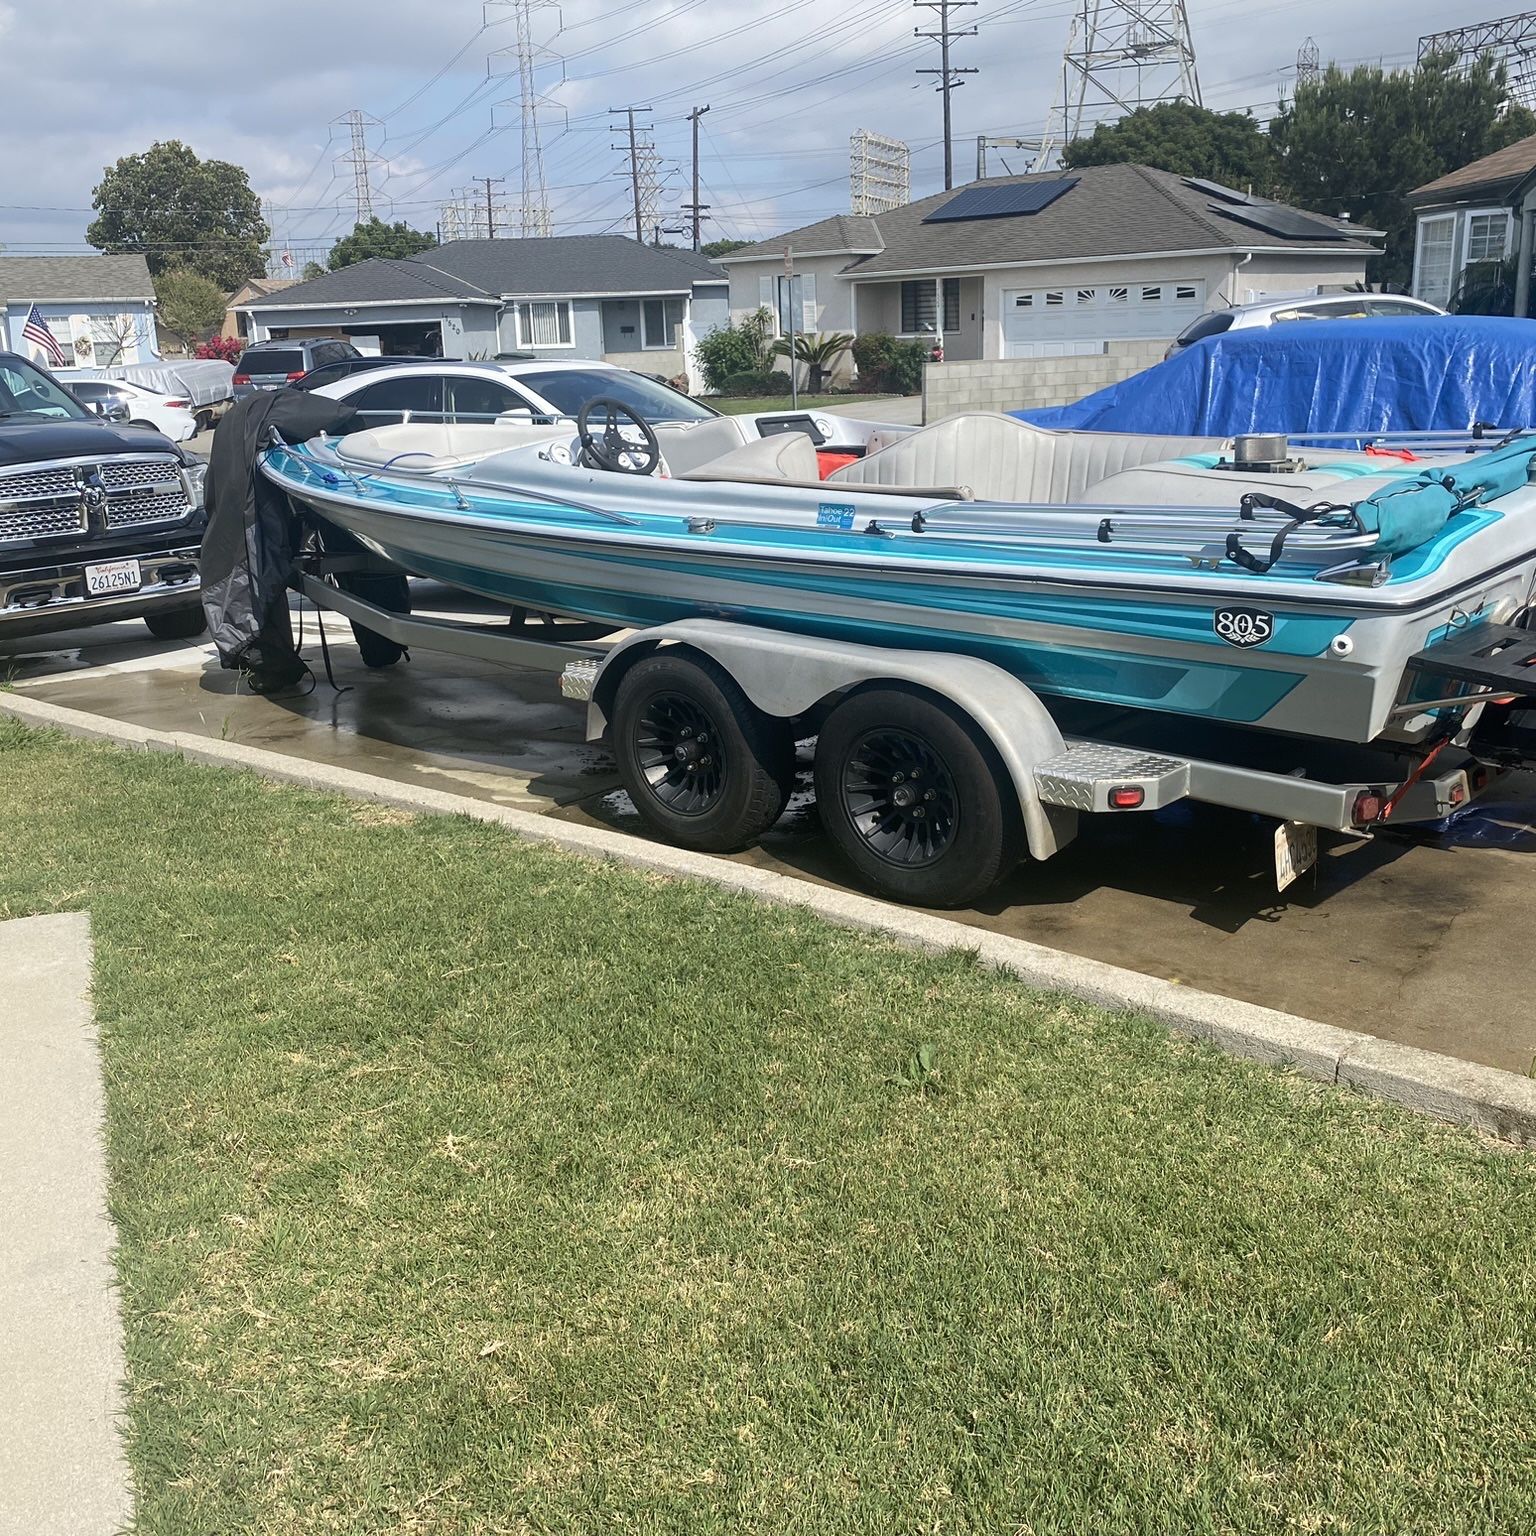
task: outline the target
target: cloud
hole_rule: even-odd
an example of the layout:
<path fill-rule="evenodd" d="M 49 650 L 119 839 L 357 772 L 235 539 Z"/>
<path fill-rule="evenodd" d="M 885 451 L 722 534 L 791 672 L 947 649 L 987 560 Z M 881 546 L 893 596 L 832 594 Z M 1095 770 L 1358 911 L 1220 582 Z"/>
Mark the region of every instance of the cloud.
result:
<path fill-rule="evenodd" d="M 0 2 L 0 79 L 10 137 L 0 238 L 11 251 L 82 248 L 92 189 L 106 164 L 167 137 L 245 166 L 258 193 L 278 206 L 278 232 L 294 248 L 322 250 L 352 222 L 352 168 L 340 159 L 349 146 L 336 119 L 354 106 L 385 120 L 368 130 L 378 210 L 431 228 L 440 203 L 475 176 L 505 176 L 508 201 L 518 198 L 521 135 L 513 57 L 488 55 L 513 43 L 510 6 L 487 5 L 485 32 L 478 0 L 264 0 L 260 6 L 210 6 L 203 0 L 91 0 L 72 6 Z M 557 227 L 577 232 L 627 226 L 629 196 L 608 107 L 643 104 L 667 178 L 663 207 L 674 213 L 687 196 L 690 107 L 705 104 L 702 198 L 714 206 L 710 233 L 761 235 L 847 208 L 848 135 L 863 126 L 912 144 L 914 196 L 941 186 L 940 101 L 916 68 L 937 65 L 936 48 L 911 36 L 932 18 L 900 0 L 731 0 L 565 0 L 557 36 L 554 10 L 535 11 L 535 30 L 551 50 L 538 69 L 545 168 Z M 1222 108 L 1275 100 L 1309 31 L 1327 57 L 1356 61 L 1385 46 L 1410 59 L 1419 33 L 1451 24 L 1444 0 L 1361 0 L 1347 8 L 1321 0 L 1196 0 L 1189 9 L 1207 101 Z M 957 173 L 970 175 L 976 134 L 1026 134 L 1041 129 L 1056 93 L 1073 0 L 985 0 L 956 24 L 978 26 L 980 36 L 956 41 L 954 63 L 979 69 L 954 95 Z"/>

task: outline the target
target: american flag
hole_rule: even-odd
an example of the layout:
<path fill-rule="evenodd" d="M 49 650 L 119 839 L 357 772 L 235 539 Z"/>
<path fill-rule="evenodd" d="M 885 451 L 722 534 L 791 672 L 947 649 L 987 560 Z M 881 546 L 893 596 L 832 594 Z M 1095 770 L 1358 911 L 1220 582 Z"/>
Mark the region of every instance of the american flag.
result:
<path fill-rule="evenodd" d="M 23 327 L 22 334 L 24 340 L 41 348 L 48 363 L 55 367 L 64 367 L 67 361 L 64 352 L 42 317 L 35 303 L 31 308 Z"/>

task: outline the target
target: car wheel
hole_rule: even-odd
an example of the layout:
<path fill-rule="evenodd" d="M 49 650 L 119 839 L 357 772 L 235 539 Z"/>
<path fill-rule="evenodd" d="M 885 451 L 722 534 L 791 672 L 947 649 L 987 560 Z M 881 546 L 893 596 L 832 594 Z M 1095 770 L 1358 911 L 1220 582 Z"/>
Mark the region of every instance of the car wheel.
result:
<path fill-rule="evenodd" d="M 730 852 L 749 844 L 779 818 L 794 781 L 794 744 L 787 724 L 759 711 L 723 669 L 708 659 L 662 654 L 637 662 L 619 682 L 613 713 L 613 737 L 621 779 L 642 819 L 670 842 L 699 851 Z"/>
<path fill-rule="evenodd" d="M 151 635 L 157 639 L 166 640 L 191 639 L 203 633 L 208 625 L 202 605 L 195 605 L 168 609 L 144 615 L 144 621 Z"/>
<path fill-rule="evenodd" d="M 828 835 L 870 887 L 885 897 L 926 906 L 953 907 L 975 902 L 1017 863 L 1024 845 L 1022 820 L 1013 786 L 990 741 L 968 717 L 952 706 L 902 688 L 877 688 L 854 694 L 833 710 L 820 732 L 813 766 L 818 808 Z"/>

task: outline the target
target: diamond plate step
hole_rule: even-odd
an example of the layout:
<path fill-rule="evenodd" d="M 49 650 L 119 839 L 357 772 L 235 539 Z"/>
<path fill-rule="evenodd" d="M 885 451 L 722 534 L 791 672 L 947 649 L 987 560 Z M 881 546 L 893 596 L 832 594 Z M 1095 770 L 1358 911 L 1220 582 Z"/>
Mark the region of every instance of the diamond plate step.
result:
<path fill-rule="evenodd" d="M 1180 800 L 1189 793 L 1190 778 L 1188 761 L 1150 753 L 1144 749 L 1097 742 L 1074 742 L 1065 751 L 1035 767 L 1035 777 L 1041 801 L 1087 812 L 1103 812 L 1119 809 L 1109 803 L 1110 790 L 1139 787 L 1145 795 L 1138 809 L 1153 810 Z"/>
<path fill-rule="evenodd" d="M 563 696 L 568 699 L 586 702 L 591 700 L 599 663 L 594 659 L 582 659 L 568 663 L 560 673 L 560 689 Z"/>

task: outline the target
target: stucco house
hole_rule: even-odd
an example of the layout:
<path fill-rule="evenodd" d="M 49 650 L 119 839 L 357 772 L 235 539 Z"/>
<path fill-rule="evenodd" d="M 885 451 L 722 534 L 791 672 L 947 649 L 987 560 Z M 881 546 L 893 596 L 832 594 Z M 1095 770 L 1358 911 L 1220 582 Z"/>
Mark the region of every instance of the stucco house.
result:
<path fill-rule="evenodd" d="M 1478 263 L 1501 262 L 1523 248 L 1526 257 L 1517 269 L 1516 313 L 1526 313 L 1529 296 L 1529 275 L 1536 246 L 1531 230 L 1536 216 L 1536 136 L 1529 136 L 1414 189 L 1407 199 L 1415 214 L 1415 237 L 1412 291 L 1415 296 L 1445 307 L 1452 298 L 1467 268 Z"/>
<path fill-rule="evenodd" d="M 148 361 L 158 356 L 154 323 L 154 286 L 142 255 L 83 255 L 79 256 L 0 256 L 0 298 L 6 326 L 5 347 L 45 363 L 44 348 L 23 338 L 23 328 L 34 305 L 71 366 L 107 366 Z"/>
<path fill-rule="evenodd" d="M 390 353 L 438 353 L 451 358 L 491 358 L 502 352 L 606 360 L 667 377 L 697 377 L 691 361 L 694 342 L 727 318 L 727 277 L 716 265 L 691 252 L 648 246 L 621 235 L 455 241 L 406 259 L 371 259 L 236 305 L 253 341 L 320 335 L 347 336 L 363 350 Z"/>
<path fill-rule="evenodd" d="M 875 216 L 837 215 L 722 257 L 730 276 L 730 306 L 735 317 L 769 306 L 782 332 L 793 300 L 796 329 L 810 332 L 886 333 L 942 341 L 946 361 L 1098 356 L 1128 344 L 1137 360 L 1157 353 L 1190 321 L 1214 306 L 1341 289 L 1362 282 L 1376 233 L 1212 183 L 1138 165 L 1120 164 L 978 181 Z M 794 289 L 786 287 L 785 251 L 792 253 Z"/>

